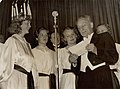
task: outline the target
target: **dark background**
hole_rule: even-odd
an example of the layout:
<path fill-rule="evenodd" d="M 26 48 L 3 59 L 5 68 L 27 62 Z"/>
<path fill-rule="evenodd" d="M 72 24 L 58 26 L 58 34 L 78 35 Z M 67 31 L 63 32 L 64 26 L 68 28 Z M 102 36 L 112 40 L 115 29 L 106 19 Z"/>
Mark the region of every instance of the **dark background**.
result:
<path fill-rule="evenodd" d="M 77 20 L 79 16 L 86 14 L 91 16 L 93 18 L 94 26 L 99 25 L 97 24 L 104 23 L 109 24 L 109 25 L 111 28 L 112 35 L 115 41 L 119 43 L 120 43 L 120 0 L 30 0 L 30 5 L 32 13 L 32 24 L 31 22 L 32 27 L 30 30 L 30 35 L 29 33 L 26 37 L 27 39 L 31 44 L 34 43 L 33 38 L 33 36 L 36 30 L 40 27 L 44 27 L 52 31 L 54 30 L 53 25 L 54 25 L 53 20 L 52 11 L 56 10 L 59 14 L 58 18 L 57 16 L 58 32 L 60 32 L 61 33 L 64 27 L 65 28 L 67 26 L 75 26 Z M 4 35 L 6 40 L 9 36 L 7 29 L 11 22 L 11 6 L 13 1 L 16 1 L 14 0 L 3 0 L 0 4 L 0 33 Z M 18 5 L 19 7 L 22 3 L 23 5 L 23 0 L 18 0 Z"/>

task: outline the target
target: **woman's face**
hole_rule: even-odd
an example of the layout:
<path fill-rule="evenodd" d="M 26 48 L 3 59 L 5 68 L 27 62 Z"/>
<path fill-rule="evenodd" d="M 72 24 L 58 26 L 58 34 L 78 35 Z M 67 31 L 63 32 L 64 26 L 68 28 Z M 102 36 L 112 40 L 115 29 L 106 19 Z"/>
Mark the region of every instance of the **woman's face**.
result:
<path fill-rule="evenodd" d="M 108 32 L 108 28 L 104 25 L 101 25 L 97 27 L 96 33 L 99 34 L 106 32 Z"/>
<path fill-rule="evenodd" d="M 55 33 L 52 33 L 51 36 L 51 41 L 54 45 L 55 43 Z M 60 42 L 60 36 L 58 32 L 57 34 L 57 43 L 59 46 Z"/>
<path fill-rule="evenodd" d="M 64 37 L 68 44 L 68 45 L 72 46 L 70 45 L 76 44 L 76 40 L 77 36 L 73 30 L 69 29 L 70 30 L 65 30 L 64 35 Z"/>
<path fill-rule="evenodd" d="M 26 34 L 29 33 L 29 29 L 31 28 L 30 21 L 28 20 L 24 20 L 26 21 L 23 21 L 21 26 L 22 32 L 22 33 Z"/>
<path fill-rule="evenodd" d="M 38 42 L 41 44 L 45 44 L 45 46 L 48 41 L 48 34 L 47 30 L 41 30 L 39 33 L 38 38 Z"/>

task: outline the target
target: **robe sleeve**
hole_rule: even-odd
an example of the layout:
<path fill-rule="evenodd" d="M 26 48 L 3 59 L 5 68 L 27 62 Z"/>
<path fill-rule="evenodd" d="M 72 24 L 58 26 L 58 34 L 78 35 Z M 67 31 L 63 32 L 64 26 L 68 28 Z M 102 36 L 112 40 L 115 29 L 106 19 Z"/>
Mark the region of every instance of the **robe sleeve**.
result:
<path fill-rule="evenodd" d="M 115 43 L 116 48 L 119 56 L 119 58 L 117 62 L 117 63 L 114 64 L 116 65 L 110 65 L 111 70 L 112 69 L 117 69 L 120 73 L 120 44 Z"/>
<path fill-rule="evenodd" d="M 17 54 L 16 50 L 15 39 L 14 39 L 12 37 L 8 38 L 8 39 L 5 43 L 3 51 L 0 58 L 0 69 L 1 67 L 0 72 L 0 82 L 5 81 L 9 78 L 12 73 L 13 69 L 14 69 L 14 65 L 15 57 Z"/>
<path fill-rule="evenodd" d="M 38 75 L 38 71 L 35 63 L 33 59 L 32 71 L 32 74 L 33 76 L 35 89 L 37 89 L 37 84 L 39 76 Z"/>

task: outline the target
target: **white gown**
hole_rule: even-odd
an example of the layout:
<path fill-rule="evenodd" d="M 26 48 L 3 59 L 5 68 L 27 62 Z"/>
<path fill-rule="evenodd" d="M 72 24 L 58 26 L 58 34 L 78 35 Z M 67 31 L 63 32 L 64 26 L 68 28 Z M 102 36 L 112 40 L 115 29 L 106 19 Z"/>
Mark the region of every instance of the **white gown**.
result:
<path fill-rule="evenodd" d="M 116 43 L 115 42 L 116 47 L 119 57 L 118 61 L 116 61 L 118 62 L 114 64 L 116 65 L 110 65 L 110 68 L 113 69 L 117 69 L 117 72 L 114 72 L 116 75 L 119 81 L 119 85 L 120 83 L 120 44 Z"/>
<path fill-rule="evenodd" d="M 4 48 L 4 44 L 2 43 L 0 43 L 0 57 L 2 53 Z M 5 85 L 5 82 L 1 82 L 0 85 L 0 89 L 3 89 Z"/>
<path fill-rule="evenodd" d="M 49 74 L 53 72 L 53 64 L 54 52 L 51 50 L 46 46 L 47 47 L 41 47 L 40 49 L 36 48 L 32 49 L 33 54 L 35 59 L 35 62 L 37 67 L 38 73 L 43 73 L 44 74 L 51 75 Z M 49 82 L 49 76 L 39 76 L 38 79 L 37 85 L 37 89 L 50 89 Z"/>
<path fill-rule="evenodd" d="M 59 63 L 60 75 L 59 73 L 60 77 L 59 76 L 60 80 L 60 89 L 76 89 L 75 86 L 75 74 L 71 72 L 69 73 L 62 74 L 64 73 L 62 73 L 63 69 L 71 69 L 71 64 L 68 59 L 69 55 L 68 50 L 65 48 L 61 48 L 58 52 L 58 57 Z"/>
<path fill-rule="evenodd" d="M 25 39 L 21 37 L 17 34 L 12 35 L 10 38 L 9 37 L 5 43 L 5 47 L 1 57 L 1 59 L 5 59 L 2 61 L 1 60 L 2 64 L 0 64 L 1 67 L 0 68 L 3 70 L 0 70 L 0 78 L 2 75 L 2 78 L 0 79 L 1 83 L 3 81 L 5 81 L 5 85 L 3 89 L 27 89 L 27 75 L 14 69 L 14 64 L 18 65 L 25 69 L 28 72 L 32 71 L 33 69 L 34 71 L 33 66 L 34 62 L 33 61 L 33 57 L 32 53 L 30 49 L 30 45 L 27 43 Z"/>

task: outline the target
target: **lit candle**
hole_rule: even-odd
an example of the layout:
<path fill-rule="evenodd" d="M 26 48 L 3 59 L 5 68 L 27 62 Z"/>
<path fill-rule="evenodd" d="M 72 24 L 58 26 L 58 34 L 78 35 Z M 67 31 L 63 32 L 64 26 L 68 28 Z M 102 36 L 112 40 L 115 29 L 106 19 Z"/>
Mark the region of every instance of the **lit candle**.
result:
<path fill-rule="evenodd" d="M 16 9 L 14 7 L 13 12 L 14 15 L 12 16 L 16 16 Z"/>
<path fill-rule="evenodd" d="M 17 19 L 18 17 L 18 10 L 17 1 L 15 4 L 16 11 Z"/>
<path fill-rule="evenodd" d="M 28 0 L 28 5 L 27 7 L 28 15 L 32 16 L 30 15 L 32 15 L 31 12 L 29 2 L 29 0 Z"/>
<path fill-rule="evenodd" d="M 24 13 L 26 19 L 26 8 L 25 1 L 23 4 L 24 8 Z"/>
<path fill-rule="evenodd" d="M 14 8 L 12 4 L 12 10 L 11 15 L 13 21 L 14 12 Z"/>
<path fill-rule="evenodd" d="M 23 9 L 21 4 L 21 13 L 23 13 Z"/>

